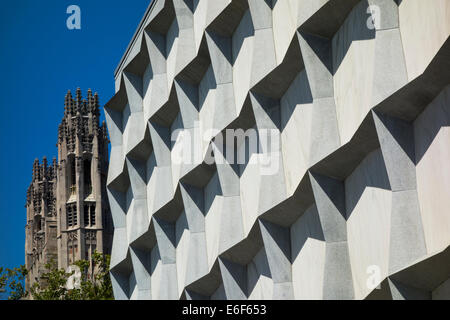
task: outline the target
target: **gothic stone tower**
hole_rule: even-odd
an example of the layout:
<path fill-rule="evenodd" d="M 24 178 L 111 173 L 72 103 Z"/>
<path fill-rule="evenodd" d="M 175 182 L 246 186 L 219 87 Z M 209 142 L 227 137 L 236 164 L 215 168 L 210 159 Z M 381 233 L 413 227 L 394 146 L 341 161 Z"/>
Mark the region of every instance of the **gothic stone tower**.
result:
<path fill-rule="evenodd" d="M 42 164 L 36 159 L 34 163 L 32 181 L 27 191 L 27 200 L 26 204 L 27 214 L 26 237 L 26 266 L 29 272 L 26 282 L 27 291 L 36 280 L 40 280 L 45 264 L 54 259 L 59 268 L 65 269 L 75 261 L 82 259 L 89 260 L 94 251 L 110 253 L 111 249 L 113 227 L 106 192 L 106 176 L 108 168 L 108 142 L 106 124 L 99 125 L 99 101 L 97 93 L 93 96 L 90 89 L 86 100 L 82 99 L 81 90 L 77 89 L 75 100 L 69 91 L 65 98 L 65 112 L 58 131 L 58 162 L 54 159 L 52 165 L 48 166 L 45 157 Z"/>
<path fill-rule="evenodd" d="M 111 248 L 112 232 L 112 223 L 106 193 L 106 178 L 108 166 L 108 144 L 107 131 L 105 123 L 99 126 L 99 102 L 97 93 L 93 96 L 91 90 L 88 90 L 87 100 L 82 99 L 81 91 L 78 87 L 75 99 L 73 99 L 70 90 L 65 97 L 65 110 L 63 119 L 59 126 L 58 143 L 57 196 L 57 227 L 58 267 L 65 269 L 75 261 L 82 259 L 90 260 L 91 256 L 94 251 L 109 253 Z"/>
<path fill-rule="evenodd" d="M 25 263 L 26 267 L 29 272 L 26 281 L 26 290 L 29 291 L 30 286 L 34 283 L 36 279 L 40 279 L 43 271 L 44 265 L 52 260 L 57 261 L 57 222 L 56 199 L 56 175 L 57 167 L 56 158 L 53 159 L 53 163 L 49 167 L 44 156 L 42 165 L 37 158 L 34 162 L 33 169 L 32 181 L 27 191 L 27 195 L 26 208 L 27 212 L 26 239 L 25 248 L 26 252 Z"/>

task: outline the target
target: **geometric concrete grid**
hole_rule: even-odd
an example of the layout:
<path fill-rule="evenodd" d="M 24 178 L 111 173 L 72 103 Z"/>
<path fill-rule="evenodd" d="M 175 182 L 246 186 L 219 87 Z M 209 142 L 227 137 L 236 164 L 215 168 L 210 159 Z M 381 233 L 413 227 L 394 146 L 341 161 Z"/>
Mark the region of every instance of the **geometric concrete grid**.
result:
<path fill-rule="evenodd" d="M 450 299 L 450 29 L 450 1 L 443 0 L 155 0 L 150 6 L 116 72 L 116 94 L 105 107 L 111 143 L 111 156 L 107 186 L 115 228 L 111 265 L 115 299 Z M 262 175 L 260 163 L 233 164 L 222 161 L 211 166 L 202 158 L 189 165 L 179 165 L 173 161 L 174 153 L 183 141 L 182 134 L 175 142 L 170 139 L 173 132 L 205 131 L 212 128 L 224 133 L 225 129 L 276 129 L 280 134 L 279 150 L 257 150 L 249 158 L 273 151 L 279 155 L 280 167 L 274 175 Z M 209 151 L 216 160 L 224 158 L 211 134 L 210 139 L 193 141 L 205 158 Z"/>

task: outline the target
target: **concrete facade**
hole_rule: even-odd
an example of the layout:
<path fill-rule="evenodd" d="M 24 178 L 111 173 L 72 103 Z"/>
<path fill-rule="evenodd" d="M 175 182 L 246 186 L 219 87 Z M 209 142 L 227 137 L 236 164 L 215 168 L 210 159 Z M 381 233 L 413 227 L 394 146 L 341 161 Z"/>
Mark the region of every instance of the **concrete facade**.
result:
<path fill-rule="evenodd" d="M 155 0 L 149 7 L 116 71 L 116 93 L 104 108 L 112 145 L 107 190 L 115 228 L 111 264 L 111 275 L 116 299 L 449 299 L 450 275 L 450 130 L 450 1 L 443 0 Z M 251 135 L 236 145 L 234 139 L 218 140 L 227 130 L 256 132 L 257 149 L 248 151 Z M 228 160 L 229 151 L 245 156 L 244 164 Z M 263 144 L 263 132 L 269 130 L 277 134 L 270 144 Z M 277 164 L 276 170 L 268 173 L 262 158 Z M 183 156 L 201 154 L 179 163 L 180 149 Z"/>
<path fill-rule="evenodd" d="M 26 280 L 27 291 L 37 279 L 42 281 L 41 275 L 45 271 L 45 264 L 53 259 L 60 268 L 66 269 L 76 261 L 83 259 L 90 261 L 93 251 L 108 253 L 111 251 L 113 226 L 106 194 L 106 178 L 108 166 L 108 142 L 106 123 L 99 125 L 100 109 L 98 95 L 88 91 L 87 100 L 82 99 L 81 90 L 77 89 L 75 98 L 68 92 L 65 98 L 64 116 L 58 129 L 58 161 L 55 157 L 49 166 L 45 157 L 42 164 L 36 158 L 33 168 L 32 182 L 27 192 L 26 266 L 29 273 Z"/>

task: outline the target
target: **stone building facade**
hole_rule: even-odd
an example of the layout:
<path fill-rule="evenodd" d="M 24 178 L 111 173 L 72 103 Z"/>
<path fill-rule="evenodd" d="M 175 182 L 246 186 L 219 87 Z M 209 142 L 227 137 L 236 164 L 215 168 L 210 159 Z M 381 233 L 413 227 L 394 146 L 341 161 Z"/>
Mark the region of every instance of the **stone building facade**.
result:
<path fill-rule="evenodd" d="M 115 227 L 111 263 L 115 299 L 450 299 L 450 0 L 153 0 L 116 71 L 116 93 L 104 108 L 112 145 L 107 187 Z M 248 149 L 250 134 L 239 142 L 222 138 L 228 130 L 239 131 L 256 132 L 258 148 Z M 266 131 L 275 132 L 273 143 L 262 143 Z M 228 157 L 230 152 L 245 155 L 243 164 Z M 277 169 L 268 172 L 266 165 L 273 162 Z"/>
<path fill-rule="evenodd" d="M 33 179 L 27 194 L 26 259 L 26 267 L 30 271 L 26 283 L 27 289 L 42 274 L 45 264 L 53 258 L 59 268 L 65 269 L 74 262 L 81 259 L 90 260 L 94 251 L 110 253 L 112 238 L 112 222 L 106 194 L 106 179 L 108 167 L 108 137 L 105 123 L 99 124 L 100 110 L 98 95 L 88 90 L 87 99 L 82 99 L 81 90 L 77 89 L 74 99 L 70 91 L 66 94 L 64 116 L 58 128 L 58 162 L 55 158 L 49 167 L 45 158 L 41 165 L 36 159 L 33 168 Z"/>
<path fill-rule="evenodd" d="M 41 165 L 36 158 L 33 165 L 32 181 L 27 191 L 27 199 L 26 203 L 27 217 L 26 234 L 25 253 L 25 263 L 28 273 L 26 280 L 26 289 L 28 290 L 34 279 L 39 278 L 44 271 L 44 265 L 48 263 L 52 260 L 57 261 L 57 223 L 56 196 L 57 166 L 56 159 L 53 159 L 53 164 L 49 165 L 45 156 Z"/>

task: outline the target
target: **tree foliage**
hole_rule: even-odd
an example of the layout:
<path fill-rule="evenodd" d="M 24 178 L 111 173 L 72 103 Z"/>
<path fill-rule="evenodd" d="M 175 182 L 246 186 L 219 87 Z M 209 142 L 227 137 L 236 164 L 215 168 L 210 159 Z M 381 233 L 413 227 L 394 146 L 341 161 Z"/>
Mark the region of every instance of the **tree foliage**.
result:
<path fill-rule="evenodd" d="M 92 256 L 92 265 L 87 260 L 81 260 L 73 263 L 80 268 L 81 273 L 80 286 L 69 290 L 66 285 L 69 277 L 73 276 L 74 272 L 68 273 L 62 269 L 58 269 L 53 262 L 46 265 L 47 272 L 42 275 L 43 281 L 40 283 L 36 282 L 30 289 L 33 299 L 38 300 L 110 300 L 114 299 L 109 273 L 110 256 L 95 252 Z M 89 272 L 94 270 L 96 272 Z"/>
<path fill-rule="evenodd" d="M 0 295 L 2 298 L 6 295 L 9 300 L 18 300 L 25 296 L 26 292 L 24 286 L 25 278 L 28 272 L 24 265 L 20 266 L 21 267 L 11 269 L 5 268 L 0 267 Z"/>
<path fill-rule="evenodd" d="M 45 265 L 45 270 L 40 279 L 31 286 L 30 292 L 26 292 L 23 285 L 27 272 L 25 265 L 19 268 L 2 270 L 4 269 L 0 268 L 0 293 L 9 293 L 9 299 L 17 300 L 23 297 L 30 296 L 35 300 L 114 300 L 113 293 L 109 272 L 110 256 L 95 252 L 92 256 L 92 261 L 81 260 L 74 263 L 80 270 L 81 274 L 78 285 L 69 290 L 67 285 L 69 278 L 74 276 L 75 271 L 71 272 L 67 272 L 62 269 L 58 269 L 54 259 Z"/>

